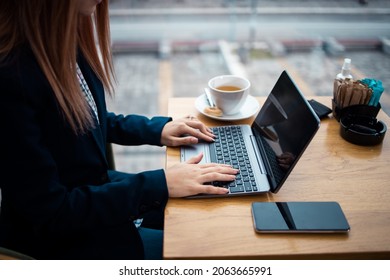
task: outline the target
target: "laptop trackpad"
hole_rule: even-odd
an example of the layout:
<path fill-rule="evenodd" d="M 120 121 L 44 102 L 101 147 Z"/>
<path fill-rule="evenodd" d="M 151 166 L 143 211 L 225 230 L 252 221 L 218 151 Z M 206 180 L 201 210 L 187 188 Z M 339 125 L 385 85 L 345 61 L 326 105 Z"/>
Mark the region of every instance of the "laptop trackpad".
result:
<path fill-rule="evenodd" d="M 195 145 L 185 146 L 181 148 L 181 162 L 187 161 L 188 160 L 193 157 L 199 155 L 201 152 L 204 155 L 200 163 L 208 163 L 210 162 L 209 157 L 209 144 L 207 143 L 200 143 Z"/>

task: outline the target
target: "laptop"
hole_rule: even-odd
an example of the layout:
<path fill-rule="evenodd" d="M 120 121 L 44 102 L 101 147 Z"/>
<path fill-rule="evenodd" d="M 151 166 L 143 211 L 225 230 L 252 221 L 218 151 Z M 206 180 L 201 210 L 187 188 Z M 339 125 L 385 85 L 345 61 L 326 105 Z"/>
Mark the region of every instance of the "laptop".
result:
<path fill-rule="evenodd" d="M 206 142 L 181 147 L 181 161 L 185 161 L 202 152 L 204 156 L 201 163 L 215 162 L 228 164 L 240 170 L 235 180 L 231 182 L 208 182 L 216 186 L 228 188 L 230 192 L 225 195 L 218 195 L 202 194 L 190 197 L 214 197 L 254 195 L 268 192 L 277 193 L 280 189 L 318 130 L 321 121 L 286 71 L 283 71 L 256 117 L 252 125 L 236 125 L 220 126 L 211 128 L 217 136 L 216 141 L 212 143 Z"/>

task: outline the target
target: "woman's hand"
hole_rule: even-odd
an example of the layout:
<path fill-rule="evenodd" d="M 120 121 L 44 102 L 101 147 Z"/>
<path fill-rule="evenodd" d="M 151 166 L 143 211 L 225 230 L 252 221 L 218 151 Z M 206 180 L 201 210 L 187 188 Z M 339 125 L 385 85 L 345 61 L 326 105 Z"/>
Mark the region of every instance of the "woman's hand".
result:
<path fill-rule="evenodd" d="M 209 184 L 203 184 L 205 183 L 215 181 L 225 181 L 227 182 L 235 180 L 238 170 L 231 167 L 232 166 L 214 163 L 206 164 L 198 164 L 201 160 L 204 154 L 200 154 L 197 156 L 192 158 L 185 163 L 178 164 L 171 167 L 166 170 L 166 177 L 169 195 L 171 197 L 182 197 L 200 194 L 224 194 L 229 193 L 227 189 L 220 187 L 216 187 Z"/>
<path fill-rule="evenodd" d="M 196 118 L 191 116 L 186 117 L 178 119 L 167 123 L 164 127 L 162 131 L 161 138 L 161 144 L 167 146 L 177 146 L 194 144 L 198 143 L 198 140 L 201 139 L 205 141 L 210 142 L 214 141 L 214 136 L 210 129 Z"/>

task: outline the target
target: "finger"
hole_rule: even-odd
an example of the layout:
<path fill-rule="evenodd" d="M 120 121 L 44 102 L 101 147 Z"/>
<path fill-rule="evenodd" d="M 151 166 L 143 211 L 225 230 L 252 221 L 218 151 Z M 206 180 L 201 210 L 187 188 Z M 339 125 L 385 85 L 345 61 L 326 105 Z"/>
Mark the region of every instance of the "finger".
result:
<path fill-rule="evenodd" d="M 199 121 L 187 121 L 186 124 L 192 128 L 199 130 L 197 132 L 200 138 L 201 136 L 202 138 L 202 134 L 213 139 L 215 138 L 215 135 L 211 132 L 213 131 L 201 122 Z M 200 132 L 201 134 L 198 133 Z M 206 138 L 205 140 L 207 140 Z"/>
<path fill-rule="evenodd" d="M 224 164 L 210 163 L 208 164 L 202 164 L 201 167 L 203 170 L 203 174 L 215 172 L 227 174 L 236 174 L 240 171 L 239 170 L 234 168 L 230 165 Z"/>
<path fill-rule="evenodd" d="M 184 119 L 193 120 L 197 120 L 197 118 L 196 117 L 191 115 L 186 115 L 188 116 L 184 117 Z"/>
<path fill-rule="evenodd" d="M 195 137 L 198 139 L 201 139 L 208 142 L 213 142 L 215 138 L 216 137 L 212 134 L 208 133 L 206 134 L 196 128 L 194 128 L 187 124 L 186 128 L 185 126 L 184 129 L 183 134 L 186 134 L 190 136 Z"/>
<path fill-rule="evenodd" d="M 201 138 L 206 141 L 210 141 L 210 140 L 207 139 L 211 139 L 211 141 L 213 141 L 215 141 L 216 137 L 213 133 L 209 131 L 207 127 L 206 127 L 199 131 L 202 133 L 199 137 L 200 138 Z"/>
<path fill-rule="evenodd" d="M 236 179 L 236 175 L 234 174 L 225 174 L 214 172 L 210 173 L 208 173 L 203 175 L 201 181 L 204 182 L 221 181 L 226 182 L 230 182 L 235 180 Z"/>
<path fill-rule="evenodd" d="M 186 161 L 186 163 L 191 164 L 197 164 L 201 161 L 203 157 L 203 153 L 202 153 L 198 154 L 199 155 L 193 157 Z"/>
<path fill-rule="evenodd" d="M 211 134 L 212 130 L 211 129 L 207 127 L 204 123 L 199 120 L 195 118 L 191 118 L 193 119 L 185 119 L 185 123 L 190 126 L 201 130 L 206 132 L 210 132 Z"/>
<path fill-rule="evenodd" d="M 207 194 L 219 194 L 221 195 L 226 194 L 230 191 L 227 189 L 222 187 L 218 187 L 210 185 L 201 185 L 200 188 L 200 193 Z"/>
<path fill-rule="evenodd" d="M 199 139 L 195 137 L 191 136 L 184 136 L 179 137 L 173 136 L 169 138 L 170 144 L 168 145 L 173 146 L 177 146 L 190 145 L 197 144 L 199 141 Z"/>

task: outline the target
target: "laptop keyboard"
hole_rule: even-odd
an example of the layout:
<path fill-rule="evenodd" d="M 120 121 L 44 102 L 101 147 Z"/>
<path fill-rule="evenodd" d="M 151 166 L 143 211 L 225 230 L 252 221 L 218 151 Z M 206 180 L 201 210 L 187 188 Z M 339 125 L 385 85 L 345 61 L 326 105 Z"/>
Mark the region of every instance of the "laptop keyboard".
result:
<path fill-rule="evenodd" d="M 256 184 L 254 175 L 251 167 L 250 162 L 240 126 L 223 126 L 221 127 L 217 127 L 211 128 L 216 137 L 215 142 L 210 145 L 210 156 L 212 162 L 231 165 L 235 168 L 240 170 L 236 177 L 236 180 L 231 182 L 210 182 L 215 186 L 228 188 L 231 193 L 253 192 L 258 190 Z"/>

